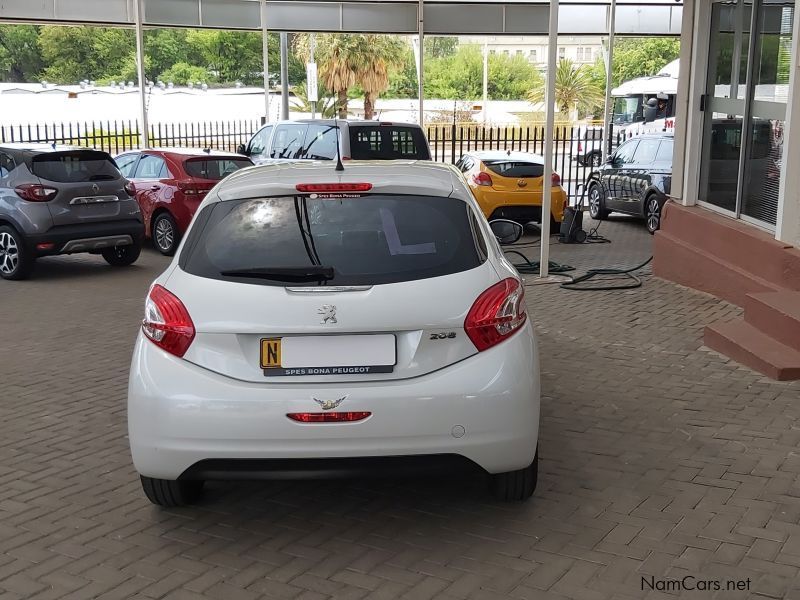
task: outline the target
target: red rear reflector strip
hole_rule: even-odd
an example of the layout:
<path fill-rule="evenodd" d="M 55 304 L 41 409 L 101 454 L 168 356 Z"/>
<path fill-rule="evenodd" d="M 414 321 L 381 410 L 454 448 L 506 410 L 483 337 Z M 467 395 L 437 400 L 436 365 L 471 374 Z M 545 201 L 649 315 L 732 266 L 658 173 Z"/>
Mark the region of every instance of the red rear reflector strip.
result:
<path fill-rule="evenodd" d="M 55 243 L 40 243 L 35 246 L 39 250 L 51 250 L 55 248 Z"/>
<path fill-rule="evenodd" d="M 364 420 L 371 415 L 371 412 L 361 411 L 355 412 L 331 412 L 299 413 L 288 413 L 287 417 L 295 421 L 305 423 L 320 423 L 343 422 L 352 422 Z"/>
<path fill-rule="evenodd" d="M 321 192 L 365 192 L 371 190 L 373 186 L 369 183 L 311 183 L 307 184 L 296 184 L 297 191 L 314 193 Z"/>

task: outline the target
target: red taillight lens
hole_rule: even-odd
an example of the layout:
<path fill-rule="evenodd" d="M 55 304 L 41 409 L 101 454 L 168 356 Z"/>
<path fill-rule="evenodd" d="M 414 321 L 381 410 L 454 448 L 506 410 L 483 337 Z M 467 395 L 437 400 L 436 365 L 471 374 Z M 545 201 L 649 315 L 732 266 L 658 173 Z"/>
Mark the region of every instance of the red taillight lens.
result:
<path fill-rule="evenodd" d="M 582 153 L 583 149 L 582 142 L 580 141 L 578 141 L 578 145 L 577 147 L 578 153 Z"/>
<path fill-rule="evenodd" d="M 175 356 L 182 357 L 187 351 L 195 336 L 195 329 L 189 313 L 179 298 L 158 284 L 152 287 L 146 301 L 145 310 L 145 316 L 142 326 L 143 333 L 159 347 Z"/>
<path fill-rule="evenodd" d="M 373 186 L 371 183 L 321 183 L 317 184 L 297 184 L 296 187 L 297 191 L 314 193 L 321 192 L 365 192 L 371 190 Z"/>
<path fill-rule="evenodd" d="M 199 183 L 191 180 L 182 180 L 177 182 L 177 187 L 184 195 L 195 196 L 207 194 L 213 186 L 212 184 Z"/>
<path fill-rule="evenodd" d="M 131 182 L 129 181 L 125 183 L 124 188 L 125 192 L 131 197 L 135 197 L 136 193 L 135 185 Z"/>
<path fill-rule="evenodd" d="M 518 279 L 508 278 L 492 286 L 480 295 L 471 308 L 466 318 L 464 327 L 468 336 L 478 350 L 483 351 L 501 342 L 517 330 L 524 324 L 527 317 L 524 301 L 524 290 Z"/>
<path fill-rule="evenodd" d="M 551 177 L 551 181 L 553 186 L 556 186 L 560 185 L 561 181 L 560 177 L 557 173 L 553 172 Z"/>
<path fill-rule="evenodd" d="M 287 417 L 295 421 L 305 423 L 320 423 L 343 422 L 352 422 L 364 420 L 371 415 L 371 412 L 361 411 L 355 412 L 332 412 L 322 413 L 318 412 L 314 413 L 288 413 Z"/>
<path fill-rule="evenodd" d="M 493 181 L 491 177 L 488 173 L 482 171 L 474 175 L 473 175 L 472 179 L 475 184 L 481 186 L 493 186 Z"/>
<path fill-rule="evenodd" d="M 57 189 L 39 184 L 23 184 L 16 187 L 15 191 L 19 196 L 25 200 L 33 202 L 44 202 L 52 200 L 57 195 L 58 191 Z"/>

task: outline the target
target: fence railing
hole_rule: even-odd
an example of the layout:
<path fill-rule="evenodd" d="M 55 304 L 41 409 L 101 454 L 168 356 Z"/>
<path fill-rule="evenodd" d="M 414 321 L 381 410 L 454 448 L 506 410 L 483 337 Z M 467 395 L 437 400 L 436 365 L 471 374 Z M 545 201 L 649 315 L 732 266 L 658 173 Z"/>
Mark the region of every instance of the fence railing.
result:
<path fill-rule="evenodd" d="M 479 124 L 445 124 L 427 126 L 426 131 L 434 160 L 441 162 L 456 162 L 464 153 L 481 150 L 516 151 L 544 154 L 544 127 L 539 125 L 486 127 Z M 76 145 L 107 151 L 113 155 L 139 148 L 141 129 L 137 120 L 117 121 L 15 125 L 0 126 L 0 143 L 19 142 Z M 151 147 L 188 147 L 235 151 L 238 146 L 246 143 L 262 124 L 257 120 L 231 120 L 181 123 L 152 123 L 148 130 Z M 602 127 L 556 126 L 554 130 L 554 166 L 569 194 L 573 197 L 579 195 L 579 184 L 584 182 L 594 166 L 599 164 L 603 146 Z M 621 141 L 619 135 L 612 135 L 611 149 Z"/>

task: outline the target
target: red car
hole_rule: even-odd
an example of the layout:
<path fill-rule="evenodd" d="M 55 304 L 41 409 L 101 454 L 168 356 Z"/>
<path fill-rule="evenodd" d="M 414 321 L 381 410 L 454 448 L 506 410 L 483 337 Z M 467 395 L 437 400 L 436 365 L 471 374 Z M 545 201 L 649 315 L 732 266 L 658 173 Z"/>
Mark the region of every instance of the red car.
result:
<path fill-rule="evenodd" d="M 115 160 L 122 174 L 131 181 L 144 220 L 146 236 L 153 239 L 155 247 L 163 254 L 169 256 L 174 254 L 199 205 L 210 190 L 222 179 L 239 169 L 254 165 L 250 159 L 233 153 L 184 149 L 156 149 L 128 152 L 117 156 Z"/>

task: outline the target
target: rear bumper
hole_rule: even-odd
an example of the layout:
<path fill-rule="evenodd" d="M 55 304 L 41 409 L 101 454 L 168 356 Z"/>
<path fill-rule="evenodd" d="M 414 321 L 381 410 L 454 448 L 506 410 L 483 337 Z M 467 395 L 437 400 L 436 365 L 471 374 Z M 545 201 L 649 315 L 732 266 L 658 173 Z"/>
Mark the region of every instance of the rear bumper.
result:
<path fill-rule="evenodd" d="M 323 384 L 253 384 L 222 376 L 165 353 L 140 335 L 133 356 L 129 384 L 128 407 L 129 438 L 134 465 L 141 475 L 165 479 L 190 478 L 239 478 L 268 477 L 285 472 L 348 471 L 362 459 L 376 463 L 396 457 L 454 456 L 464 464 L 472 463 L 492 474 L 527 467 L 533 460 L 538 439 L 539 411 L 539 367 L 531 323 L 504 343 L 442 370 L 408 380 L 380 382 Z M 372 412 L 371 416 L 360 422 L 305 424 L 288 419 L 287 412 L 319 412 L 319 406 L 313 398 L 347 397 L 339 410 Z"/>
<path fill-rule="evenodd" d="M 532 221 L 541 222 L 542 206 L 542 192 L 519 193 L 515 192 L 509 192 L 498 198 L 493 197 L 487 200 L 479 202 L 485 215 L 488 219 L 503 218 L 528 222 Z M 564 189 L 559 187 L 553 190 L 551 196 L 551 212 L 553 219 L 557 222 L 562 222 L 564 210 L 567 204 L 567 195 Z"/>
<path fill-rule="evenodd" d="M 115 246 L 141 242 L 144 236 L 144 224 L 136 218 L 116 221 L 58 226 L 52 227 L 45 233 L 26 236 L 26 241 L 30 252 L 37 256 L 41 256 L 89 252 Z M 41 244 L 53 245 L 46 248 L 39 248 Z"/>

